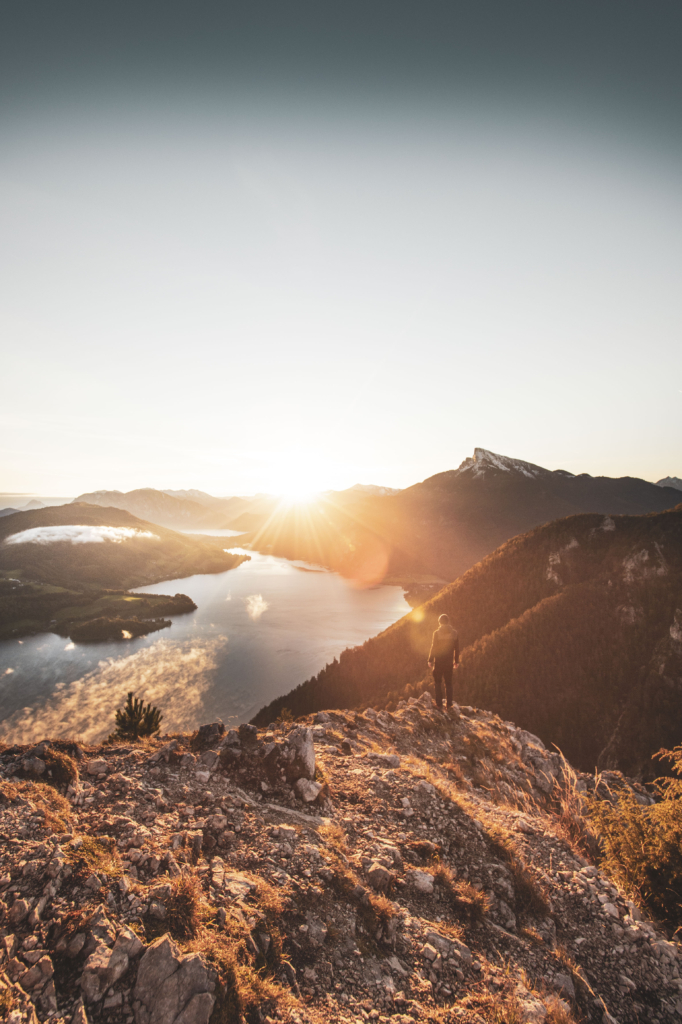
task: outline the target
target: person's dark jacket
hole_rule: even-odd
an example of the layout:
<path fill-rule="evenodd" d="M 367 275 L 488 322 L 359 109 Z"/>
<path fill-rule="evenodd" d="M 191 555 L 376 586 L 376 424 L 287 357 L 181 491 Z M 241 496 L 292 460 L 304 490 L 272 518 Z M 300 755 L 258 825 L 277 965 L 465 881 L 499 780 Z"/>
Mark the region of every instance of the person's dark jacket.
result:
<path fill-rule="evenodd" d="M 454 663 L 459 665 L 459 640 L 457 631 L 451 626 L 447 624 L 442 624 L 433 634 L 432 644 L 428 660 L 430 662 L 438 660 L 443 660 L 454 657 Z"/>

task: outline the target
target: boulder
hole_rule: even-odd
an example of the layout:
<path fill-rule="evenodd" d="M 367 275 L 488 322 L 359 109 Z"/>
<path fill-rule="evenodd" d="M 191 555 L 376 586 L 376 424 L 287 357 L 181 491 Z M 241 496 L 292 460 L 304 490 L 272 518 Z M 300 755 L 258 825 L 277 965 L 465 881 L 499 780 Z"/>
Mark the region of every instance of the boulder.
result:
<path fill-rule="evenodd" d="M 370 884 L 376 891 L 384 892 L 388 890 L 394 878 L 393 873 L 377 861 L 374 861 L 367 870 L 367 877 Z"/>
<path fill-rule="evenodd" d="M 319 917 L 309 914 L 307 917 L 308 939 L 313 946 L 318 947 L 322 946 L 327 938 L 328 930 L 325 924 Z"/>
<path fill-rule="evenodd" d="M 564 996 L 571 1001 L 574 1001 L 576 996 L 574 983 L 570 975 L 561 973 L 555 975 L 552 981 L 552 987 L 562 996 Z"/>
<path fill-rule="evenodd" d="M 224 871 L 223 889 L 234 899 L 242 899 L 255 889 L 255 883 L 242 873 L 234 871 Z"/>
<path fill-rule="evenodd" d="M 115 944 L 113 950 L 101 943 L 86 961 L 80 983 L 85 1003 L 90 1004 L 99 1000 L 110 986 L 114 985 L 128 969 L 130 959 L 121 946 Z"/>
<path fill-rule="evenodd" d="M 225 726 L 219 718 L 216 722 L 200 726 L 194 741 L 197 748 L 202 750 L 219 744 L 225 734 Z"/>
<path fill-rule="evenodd" d="M 294 786 L 295 791 L 301 800 L 308 803 L 316 800 L 322 788 L 320 784 L 313 781 L 307 778 L 299 778 L 296 782 Z"/>
<path fill-rule="evenodd" d="M 93 775 L 106 774 L 108 767 L 108 765 L 106 760 L 102 758 L 96 758 L 88 761 L 87 766 L 87 770 L 88 774 Z"/>
<path fill-rule="evenodd" d="M 418 892 L 426 894 L 433 894 L 434 886 L 434 876 L 426 872 L 419 870 L 414 870 L 409 873 L 409 880 L 413 888 Z"/>
<path fill-rule="evenodd" d="M 238 728 L 238 736 L 242 745 L 247 746 L 252 746 L 256 744 L 258 731 L 256 726 L 246 723 L 242 723 Z"/>
<path fill-rule="evenodd" d="M 11 925 L 15 926 L 23 922 L 28 915 L 30 910 L 30 905 L 25 899 L 17 899 L 14 902 L 9 912 L 9 920 Z"/>
<path fill-rule="evenodd" d="M 206 966 L 198 954 L 183 955 L 167 934 L 149 946 L 139 964 L 137 979 L 133 994 L 136 1024 L 207 1024 L 215 1002 L 213 994 L 215 984 Z"/>
<path fill-rule="evenodd" d="M 315 753 L 312 729 L 308 727 L 296 726 L 290 732 L 287 737 L 287 743 L 292 756 L 289 766 L 289 772 L 292 777 L 297 779 L 302 778 L 313 780 L 315 775 Z"/>

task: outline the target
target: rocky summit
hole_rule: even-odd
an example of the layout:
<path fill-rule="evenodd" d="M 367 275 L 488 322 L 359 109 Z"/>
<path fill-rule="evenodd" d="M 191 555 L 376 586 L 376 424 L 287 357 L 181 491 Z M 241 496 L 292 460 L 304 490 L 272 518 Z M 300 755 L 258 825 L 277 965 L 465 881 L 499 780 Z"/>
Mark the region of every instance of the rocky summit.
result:
<path fill-rule="evenodd" d="M 532 1024 L 663 1022 L 682 1020 L 679 948 L 594 865 L 592 838 L 579 813 L 583 793 L 606 799 L 626 790 L 642 805 L 652 800 L 645 789 L 614 772 L 597 779 L 581 775 L 534 736 L 487 712 L 464 706 L 442 713 L 426 692 L 391 711 L 324 712 L 296 721 L 227 731 L 221 722 L 205 726 L 192 736 L 172 736 L 136 744 L 89 747 L 60 740 L 0 751 L 0 1017 L 9 1022 L 164 1024 L 365 1022 L 438 1022 Z"/>

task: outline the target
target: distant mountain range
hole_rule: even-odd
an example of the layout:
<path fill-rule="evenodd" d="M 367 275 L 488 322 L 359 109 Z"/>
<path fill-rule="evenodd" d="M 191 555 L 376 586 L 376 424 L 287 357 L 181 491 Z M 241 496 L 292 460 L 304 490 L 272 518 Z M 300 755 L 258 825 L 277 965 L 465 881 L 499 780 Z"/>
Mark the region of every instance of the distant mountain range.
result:
<path fill-rule="evenodd" d="M 142 519 L 172 529 L 188 530 L 231 529 L 249 534 L 248 540 L 257 550 L 320 563 L 368 585 L 384 579 L 433 576 L 447 581 L 455 578 L 508 539 L 547 521 L 577 513 L 634 514 L 664 510 L 678 503 L 682 480 L 669 476 L 655 484 L 635 478 L 576 476 L 564 470 L 553 471 L 477 447 L 472 458 L 465 459 L 458 469 L 440 473 L 403 490 L 360 483 L 344 491 L 330 491 L 306 507 L 295 507 L 271 495 L 216 497 L 197 489 L 182 490 L 143 488 L 127 492 L 103 490 L 81 494 L 75 501 L 124 510 Z M 14 514 L 15 509 L 4 509 L 0 516 Z"/>
<path fill-rule="evenodd" d="M 162 526 L 187 530 L 196 529 L 216 529 L 229 528 L 229 520 L 239 514 L 248 503 L 239 498 L 215 499 L 198 491 L 171 493 L 150 488 L 143 488 L 127 492 L 101 490 L 83 494 L 74 499 L 76 503 L 84 503 L 125 510 L 133 515 Z M 189 494 L 200 495 L 202 500 L 185 496 Z"/>
<path fill-rule="evenodd" d="M 250 541 L 255 548 L 290 558 L 319 562 L 366 583 L 379 582 L 386 577 L 425 572 L 452 581 L 508 539 L 541 524 L 576 513 L 633 514 L 662 511 L 679 503 L 679 491 L 635 478 L 592 477 L 587 474 L 574 475 L 564 470 L 553 471 L 476 447 L 473 457 L 465 460 L 457 469 L 440 473 L 395 494 L 380 495 L 351 489 L 330 495 L 304 511 L 282 507 L 260 517 L 258 523 L 243 521 L 243 527 L 252 531 Z"/>
<path fill-rule="evenodd" d="M 425 604 L 364 645 L 345 651 L 319 674 L 257 713 L 255 724 L 269 723 L 286 707 L 298 715 L 328 708 L 392 704 L 412 693 L 419 693 L 429 676 L 425 662 L 439 614 L 446 612 L 460 633 L 462 663 L 455 675 L 455 700 L 489 709 L 559 746 L 573 764 L 591 772 L 597 764 L 647 778 L 660 774 L 660 766 L 650 758 L 661 746 L 676 746 L 682 737 L 682 503 L 675 510 L 642 516 L 577 515 L 558 520 L 507 542 Z"/>

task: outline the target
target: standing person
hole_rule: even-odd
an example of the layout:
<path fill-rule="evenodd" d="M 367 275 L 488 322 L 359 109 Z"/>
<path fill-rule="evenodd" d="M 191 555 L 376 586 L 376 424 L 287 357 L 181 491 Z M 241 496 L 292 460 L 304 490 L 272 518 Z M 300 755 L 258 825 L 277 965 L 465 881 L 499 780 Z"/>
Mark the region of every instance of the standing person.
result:
<path fill-rule="evenodd" d="M 441 614 L 439 618 L 439 627 L 433 634 L 432 644 L 428 660 L 429 667 L 432 669 L 435 685 L 436 706 L 442 710 L 443 688 L 443 682 L 445 685 L 447 710 L 452 707 L 453 697 L 453 687 L 452 682 L 453 670 L 459 663 L 459 641 L 457 631 L 452 627 L 448 614 Z"/>

